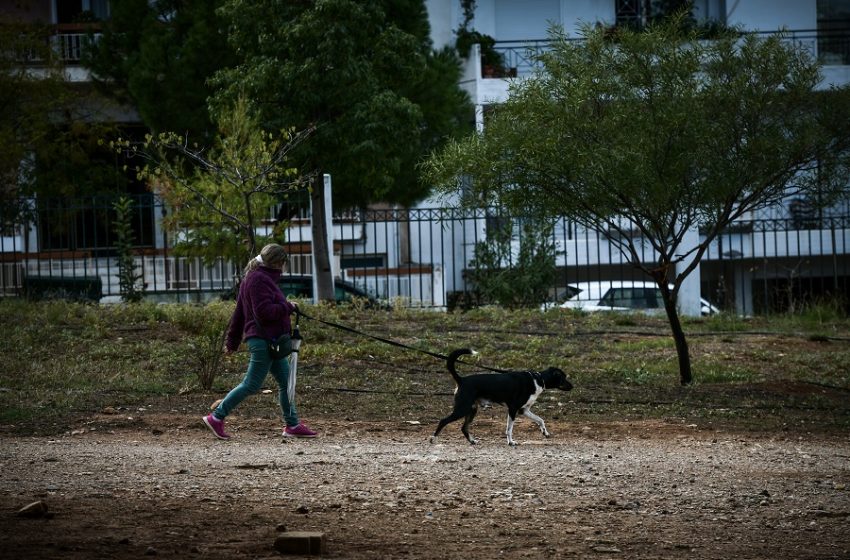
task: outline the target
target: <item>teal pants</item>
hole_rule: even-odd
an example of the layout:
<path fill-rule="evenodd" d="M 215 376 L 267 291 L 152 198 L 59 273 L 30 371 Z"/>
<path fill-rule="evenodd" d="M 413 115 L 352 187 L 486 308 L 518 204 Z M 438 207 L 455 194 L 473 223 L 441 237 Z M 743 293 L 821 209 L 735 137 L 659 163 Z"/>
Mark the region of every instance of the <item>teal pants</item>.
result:
<path fill-rule="evenodd" d="M 270 371 L 278 385 L 279 390 L 278 395 L 280 406 L 286 425 L 291 427 L 299 425 L 299 420 L 294 402 L 290 402 L 287 392 L 289 373 L 289 358 L 274 360 L 270 358 L 266 341 L 260 338 L 250 337 L 246 342 L 250 352 L 250 362 L 246 373 L 241 383 L 230 391 L 214 411 L 214 415 L 219 419 L 223 419 L 228 415 L 248 396 L 259 392 Z"/>

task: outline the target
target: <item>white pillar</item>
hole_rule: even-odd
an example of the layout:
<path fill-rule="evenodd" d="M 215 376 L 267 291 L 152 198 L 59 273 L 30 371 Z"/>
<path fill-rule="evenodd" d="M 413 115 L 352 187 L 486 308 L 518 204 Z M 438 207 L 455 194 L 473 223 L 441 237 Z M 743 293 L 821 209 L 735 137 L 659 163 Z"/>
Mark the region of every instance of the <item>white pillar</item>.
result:
<path fill-rule="evenodd" d="M 701 316 L 701 304 L 700 267 L 698 264 L 693 271 L 686 278 L 680 288 L 678 295 L 677 303 L 680 315 L 688 317 L 697 317 Z M 699 233 L 696 227 L 692 227 L 684 235 L 680 249 L 681 255 L 695 249 L 699 243 Z M 695 256 L 692 252 L 688 257 L 677 263 L 676 270 L 677 276 L 690 266 Z"/>
<path fill-rule="evenodd" d="M 333 236 L 334 232 L 333 228 L 332 207 L 332 186 L 331 177 L 328 173 L 323 175 L 324 203 L 324 211 L 317 213 L 311 208 L 311 215 L 313 219 L 318 215 L 321 215 L 325 221 L 326 240 L 332 275 L 335 280 L 339 275 L 339 267 L 333 251 Z M 315 248 L 311 252 L 312 265 L 313 301 L 314 305 L 318 303 L 318 284 L 316 272 L 318 269 L 315 257 L 316 253 Z M 322 241 L 311 237 L 311 243 L 314 245 Z"/>

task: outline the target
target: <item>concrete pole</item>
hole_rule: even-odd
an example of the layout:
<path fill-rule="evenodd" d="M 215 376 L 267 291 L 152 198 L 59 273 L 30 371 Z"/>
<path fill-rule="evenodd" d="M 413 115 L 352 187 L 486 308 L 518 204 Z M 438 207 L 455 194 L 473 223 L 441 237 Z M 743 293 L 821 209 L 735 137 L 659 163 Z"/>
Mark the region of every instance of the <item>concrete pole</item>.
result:
<path fill-rule="evenodd" d="M 324 228 L 312 228 L 314 233 L 319 230 L 323 235 L 311 235 L 312 251 L 312 259 L 313 303 L 317 304 L 319 300 L 319 276 L 324 273 L 323 267 L 317 258 L 319 244 L 325 243 L 325 251 L 320 251 L 328 257 L 332 286 L 333 281 L 339 274 L 338 266 L 333 251 L 332 192 L 331 175 L 324 174 L 321 188 L 323 189 L 323 208 L 313 208 L 313 202 L 315 198 L 311 196 L 311 220 L 319 219 L 324 221 Z"/>
<path fill-rule="evenodd" d="M 698 264 L 684 281 L 679 290 L 677 302 L 680 315 L 688 317 L 701 317 L 701 302 L 700 267 Z M 692 227 L 685 233 L 680 249 L 682 253 L 686 253 L 691 250 L 696 248 L 699 243 L 699 233 L 697 227 Z M 676 269 L 677 275 L 684 271 L 693 261 L 693 255 L 692 255 L 677 264 Z"/>

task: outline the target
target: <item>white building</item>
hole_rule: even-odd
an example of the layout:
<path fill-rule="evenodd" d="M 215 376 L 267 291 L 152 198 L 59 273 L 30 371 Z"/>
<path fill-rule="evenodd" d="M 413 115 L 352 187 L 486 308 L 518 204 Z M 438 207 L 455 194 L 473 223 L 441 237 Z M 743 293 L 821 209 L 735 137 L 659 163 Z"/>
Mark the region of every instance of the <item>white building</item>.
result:
<path fill-rule="evenodd" d="M 475 244 L 485 238 L 489 221 L 501 219 L 484 212 L 437 211 L 437 201 L 426 201 L 411 209 L 388 207 L 339 216 L 334 225 L 334 254 L 340 275 L 385 298 L 404 297 L 413 305 L 442 308 L 451 304 L 453 296 L 469 290 L 464 273 L 474 254 Z M 819 292 L 848 292 L 850 248 L 846 207 L 815 223 L 804 207 L 788 205 L 752 219 L 784 220 L 794 225 L 794 235 L 783 229 L 765 229 L 764 222 L 752 222 L 720 238 L 704 260 L 689 297 L 701 295 L 716 301 L 720 290 L 729 298 L 726 305 L 747 314 L 770 306 L 758 303 L 772 290 L 791 289 L 796 278 L 820 279 Z M 474 104 L 476 125 L 483 128 L 487 107 L 505 101 L 511 79 L 522 80 L 533 68 L 527 49 L 545 49 L 549 27 L 555 23 L 577 38 L 583 25 L 616 25 L 645 19 L 650 0 L 478 0 L 470 27 L 495 39 L 495 48 L 504 55 L 508 69 L 498 77 L 487 71 L 476 48 L 465 61 L 462 83 Z M 693 12 L 697 20 L 715 21 L 755 32 L 772 33 L 784 28 L 794 42 L 810 50 L 824 65 L 823 87 L 850 84 L 850 0 L 802 0 L 779 2 L 772 0 L 696 0 Z M 106 295 L 117 298 L 116 270 L 100 248 L 75 243 L 50 245 L 34 223 L 15 234 L 0 238 L 1 269 L 0 293 L 17 293 L 24 276 L 100 277 Z M 211 292 L 228 283 L 234 271 L 228 263 L 206 268 L 197 260 L 176 258 L 169 254 L 169 239 L 160 230 L 161 207 L 152 207 L 145 217 L 151 232 L 139 256 L 150 292 Z M 5 13 L 54 24 L 53 42 L 64 58 L 69 81 L 85 84 L 89 76 L 79 64 L 80 50 L 92 25 L 75 23 L 84 10 L 103 20 L 109 16 L 108 0 L 0 0 Z M 559 287 L 578 280 L 621 279 L 634 273 L 621 255 L 596 233 L 580 231 L 564 221 L 556 235 L 561 273 Z M 426 0 L 435 48 L 453 44 L 465 16 L 460 0 Z M 309 228 L 297 221 L 289 231 L 295 272 L 310 273 Z M 137 119 L 132 111 L 113 106 L 111 119 Z"/>

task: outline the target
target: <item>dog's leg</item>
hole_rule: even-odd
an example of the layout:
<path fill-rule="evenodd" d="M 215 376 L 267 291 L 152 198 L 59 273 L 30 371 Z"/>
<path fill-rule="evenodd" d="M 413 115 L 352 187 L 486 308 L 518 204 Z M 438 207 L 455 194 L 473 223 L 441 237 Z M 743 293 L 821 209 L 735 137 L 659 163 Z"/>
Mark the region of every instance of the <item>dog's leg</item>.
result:
<path fill-rule="evenodd" d="M 461 428 L 462 432 L 470 444 L 474 445 L 478 443 L 478 440 L 472 437 L 469 432 L 469 427 L 477 413 L 477 407 L 473 407 L 467 416 Z"/>
<path fill-rule="evenodd" d="M 439 434 L 446 425 L 459 419 L 464 417 L 466 415 L 462 412 L 455 410 L 448 416 L 442 419 L 439 423 L 437 428 L 433 434 L 430 439 L 431 443 L 435 443 L 437 438 Z"/>
<path fill-rule="evenodd" d="M 523 410 L 523 414 L 537 424 L 541 431 L 544 436 L 548 438 L 550 434 L 546 428 L 545 424 L 542 418 L 533 413 L 529 409 Z"/>
<path fill-rule="evenodd" d="M 508 446 L 515 446 L 518 444 L 513 440 L 512 433 L 514 424 L 516 416 L 516 411 L 510 410 L 508 415 L 506 432 Z"/>

